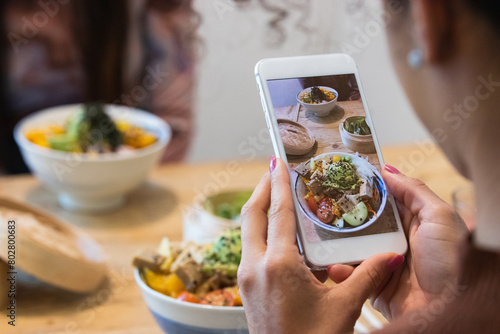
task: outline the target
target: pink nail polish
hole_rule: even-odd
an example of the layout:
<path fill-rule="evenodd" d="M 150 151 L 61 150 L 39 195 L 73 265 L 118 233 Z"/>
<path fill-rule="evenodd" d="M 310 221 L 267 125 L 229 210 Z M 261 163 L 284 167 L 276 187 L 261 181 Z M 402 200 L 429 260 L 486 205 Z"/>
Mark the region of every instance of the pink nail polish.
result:
<path fill-rule="evenodd" d="M 388 269 L 391 273 L 397 270 L 405 260 L 405 257 L 401 255 L 397 255 L 387 262 L 387 265 Z"/>
<path fill-rule="evenodd" d="M 276 167 L 276 158 L 275 156 L 271 156 L 269 168 L 271 174 L 275 169 Z"/>
<path fill-rule="evenodd" d="M 401 174 L 401 172 L 396 168 L 390 165 L 385 164 L 384 169 L 388 172 L 392 174 Z"/>

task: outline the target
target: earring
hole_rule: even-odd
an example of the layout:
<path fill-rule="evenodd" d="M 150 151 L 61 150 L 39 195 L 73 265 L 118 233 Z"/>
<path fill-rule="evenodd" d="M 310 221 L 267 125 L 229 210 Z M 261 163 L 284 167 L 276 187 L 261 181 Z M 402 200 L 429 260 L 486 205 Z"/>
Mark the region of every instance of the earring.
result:
<path fill-rule="evenodd" d="M 409 66 L 415 69 L 420 69 L 423 65 L 423 53 L 421 49 L 416 48 L 416 49 L 411 50 L 408 55 L 407 59 Z"/>

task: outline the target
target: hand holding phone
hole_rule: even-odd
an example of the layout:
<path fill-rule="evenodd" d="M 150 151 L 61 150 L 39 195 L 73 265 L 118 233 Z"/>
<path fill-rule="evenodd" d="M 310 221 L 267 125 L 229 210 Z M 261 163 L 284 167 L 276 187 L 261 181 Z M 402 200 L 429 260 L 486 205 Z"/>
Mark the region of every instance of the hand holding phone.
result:
<path fill-rule="evenodd" d="M 238 276 L 238 280 L 250 331 L 257 333 L 337 333 L 352 332 L 363 303 L 381 287 L 404 260 L 402 256 L 392 253 L 378 254 L 366 260 L 355 269 L 351 268 L 348 277 L 343 276 L 343 282 L 334 286 L 327 286 L 318 281 L 305 264 L 297 249 L 296 238 L 295 214 L 291 192 L 289 175 L 287 165 L 280 159 L 275 159 L 270 168 L 271 173 L 265 175 L 245 206 L 242 215 L 242 240 L 243 252 Z M 333 265 L 330 273 L 339 273 Z"/>
<path fill-rule="evenodd" d="M 298 177 L 315 179 L 306 169 L 315 170 L 342 162 L 342 157 L 350 157 L 355 172 L 358 178 L 365 180 L 370 170 L 375 180 L 383 161 L 354 63 L 347 55 L 326 55 L 320 56 L 265 60 L 257 65 L 257 80 L 276 154 L 281 157 L 270 175 L 265 176 L 247 205 L 242 221 L 243 258 L 240 267 L 239 282 L 250 328 L 259 332 L 272 331 L 351 332 L 364 300 L 370 295 L 375 306 L 389 318 L 394 318 L 420 307 L 426 307 L 437 298 L 442 298 L 441 292 L 455 291 L 457 263 L 448 261 L 454 257 L 454 247 L 467 231 L 465 225 L 459 221 L 451 208 L 420 181 L 406 177 L 393 168 L 384 168 L 384 188 L 393 192 L 397 199 L 412 248 L 412 257 L 398 270 L 404 259 L 400 254 L 379 252 L 390 251 L 402 254 L 406 249 L 406 241 L 393 198 L 388 194 L 384 210 L 392 211 L 393 217 L 383 221 L 381 215 L 364 228 L 353 230 L 370 222 L 368 214 L 359 224 L 344 217 L 344 226 L 332 226 L 336 219 L 326 210 L 320 221 L 320 208 L 310 208 L 310 213 L 316 211 L 317 221 L 300 206 L 297 190 Z M 296 80 L 304 76 L 321 88 L 318 79 L 326 76 L 329 83 L 338 82 L 337 76 L 344 76 L 344 82 L 350 82 L 349 88 L 336 89 L 337 106 L 343 109 L 319 110 L 310 108 L 304 113 L 290 105 L 293 96 L 306 80 Z M 366 131 L 364 123 L 355 118 L 352 126 L 344 121 L 352 115 L 363 118 L 370 131 L 376 153 L 371 152 L 368 144 L 356 147 L 342 136 L 342 128 L 350 133 Z M 308 151 L 309 140 L 288 141 L 289 147 L 284 146 L 278 114 L 284 115 L 285 124 L 299 123 L 304 129 L 292 128 L 298 136 L 312 135 L 314 143 Z M 317 281 L 304 263 L 292 239 L 296 232 L 307 266 L 318 268 L 328 267 L 328 275 L 338 284 L 333 287 L 324 286 Z M 337 177 L 329 181 L 338 181 L 335 189 L 346 188 L 361 193 L 361 184 L 351 186 L 359 180 L 347 180 Z M 325 149 L 335 149 L 338 157 L 327 161 L 325 167 L 315 159 L 329 152 Z M 324 104 L 325 97 L 316 91 L 308 101 Z M 377 172 L 370 167 L 358 173 L 367 164 L 357 162 L 357 158 L 364 158 Z M 330 265 L 326 263 L 361 263 L 357 268 L 340 264 Z M 294 171 L 305 161 L 309 161 L 309 167 L 303 165 L 305 170 Z M 274 79 L 282 93 L 268 85 Z M 379 230 L 368 230 L 380 223 Z M 374 211 L 381 210 L 374 202 Z M 349 100 L 356 107 L 348 106 Z M 266 213 L 271 206 L 269 217 Z M 311 205 L 319 203 L 316 199 Z"/>
<path fill-rule="evenodd" d="M 256 77 L 268 126 L 276 155 L 285 161 L 289 168 L 291 191 L 297 223 L 297 237 L 305 260 L 309 267 L 319 269 L 334 263 L 356 264 L 375 254 L 386 252 L 405 253 L 407 244 L 395 205 L 379 172 L 383 161 L 356 67 L 352 58 L 342 54 L 266 59 L 256 64 Z"/>

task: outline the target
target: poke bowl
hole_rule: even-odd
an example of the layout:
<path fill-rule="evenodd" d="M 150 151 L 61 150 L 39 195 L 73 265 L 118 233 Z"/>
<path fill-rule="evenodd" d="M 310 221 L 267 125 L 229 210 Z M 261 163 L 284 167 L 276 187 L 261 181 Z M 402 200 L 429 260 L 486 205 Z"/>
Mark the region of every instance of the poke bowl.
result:
<path fill-rule="evenodd" d="M 203 245 L 190 242 L 175 243 L 169 242 L 167 238 L 163 239 L 157 251 L 153 252 L 144 252 L 134 258 L 133 265 L 137 268 L 134 273 L 135 279 L 142 292 L 143 298 L 146 304 L 159 326 L 168 334 L 233 333 L 243 334 L 248 333 L 248 327 L 236 280 L 236 274 L 241 256 L 241 232 L 239 228 L 232 228 L 222 233 L 213 244 Z"/>
<path fill-rule="evenodd" d="M 98 132 L 90 132 L 90 137 L 94 133 L 97 140 L 108 133 L 117 133 L 118 122 L 122 122 L 135 132 L 132 136 L 145 132 L 149 134 L 137 137 L 141 139 L 148 138 L 145 146 L 136 148 L 103 152 L 93 150 L 93 145 L 85 153 L 75 143 L 83 126 L 84 105 L 77 104 L 54 107 L 39 111 L 24 118 L 14 128 L 14 137 L 19 147 L 24 160 L 29 168 L 40 181 L 57 194 L 60 205 L 69 210 L 88 212 L 97 212 L 117 208 L 124 203 L 125 195 L 145 181 L 148 173 L 159 161 L 171 137 L 170 127 L 160 118 L 150 113 L 129 107 L 114 105 L 101 105 L 101 110 L 109 120 L 108 124 L 100 123 L 102 134 Z M 47 131 L 56 133 L 45 138 Z M 89 140 L 85 143 L 95 143 Z"/>
<path fill-rule="evenodd" d="M 338 92 L 334 89 L 329 87 L 323 86 L 312 86 L 314 87 L 309 87 L 303 90 L 297 94 L 296 99 L 306 110 L 311 112 L 317 116 L 322 117 L 328 116 L 335 107 L 337 103 L 338 96 Z"/>
<path fill-rule="evenodd" d="M 387 188 L 378 170 L 365 159 L 356 154 L 355 155 L 341 152 L 332 152 L 319 155 L 296 167 L 294 171 L 298 174 L 295 180 L 294 189 L 300 208 L 307 218 L 320 227 L 334 232 L 345 233 L 360 231 L 375 223 L 385 209 L 387 198 Z"/>
<path fill-rule="evenodd" d="M 144 281 L 141 276 L 137 268 L 134 273 L 135 280 L 141 289 L 143 298 L 149 310 L 155 319 L 157 323 L 165 333 L 172 334 L 186 334 L 217 333 L 240 334 L 249 333 L 243 307 L 236 307 L 214 306 L 195 304 L 182 301 L 169 297 L 158 292 L 149 287 Z"/>

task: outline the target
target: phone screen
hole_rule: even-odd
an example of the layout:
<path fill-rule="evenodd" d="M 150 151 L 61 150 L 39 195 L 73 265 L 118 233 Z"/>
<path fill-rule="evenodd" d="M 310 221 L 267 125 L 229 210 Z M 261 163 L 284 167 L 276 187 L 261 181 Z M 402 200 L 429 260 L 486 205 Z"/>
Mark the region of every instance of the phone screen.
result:
<path fill-rule="evenodd" d="M 371 235 L 398 231 L 394 208 L 389 200 L 386 186 L 380 175 L 380 163 L 375 146 L 370 122 L 367 117 L 355 74 L 325 76 L 270 80 L 267 81 L 281 138 L 289 165 L 292 188 L 296 195 L 299 206 L 297 213 L 301 219 L 303 234 L 309 243 L 327 240 Z"/>

